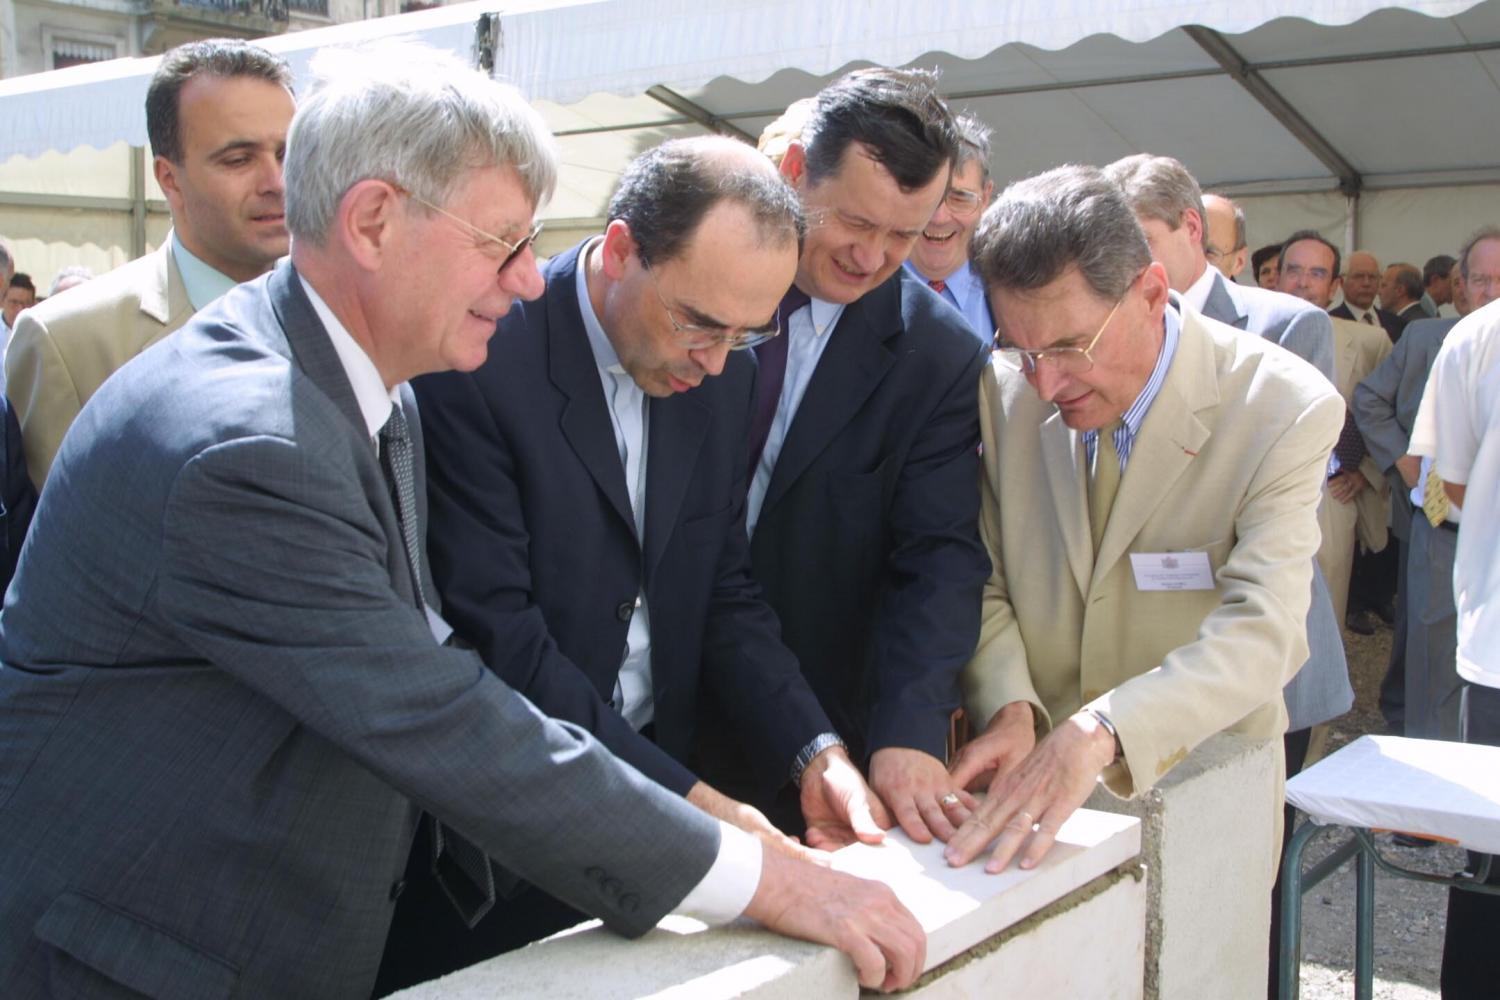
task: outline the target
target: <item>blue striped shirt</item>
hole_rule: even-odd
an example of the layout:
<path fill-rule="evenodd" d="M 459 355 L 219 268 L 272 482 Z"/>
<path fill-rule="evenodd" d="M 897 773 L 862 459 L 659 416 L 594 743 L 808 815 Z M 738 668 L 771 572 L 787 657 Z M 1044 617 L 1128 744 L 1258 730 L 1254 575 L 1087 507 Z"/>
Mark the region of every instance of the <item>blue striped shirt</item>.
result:
<path fill-rule="evenodd" d="M 1180 333 L 1180 317 L 1176 309 L 1170 306 L 1164 310 L 1164 339 L 1158 358 L 1147 382 L 1136 399 L 1122 416 L 1120 425 L 1114 433 L 1114 441 L 1119 458 L 1120 471 L 1123 477 L 1134 440 L 1150 407 L 1159 393 L 1175 353 Z M 1082 433 L 1088 464 L 1092 466 L 1097 448 L 1098 430 L 1089 430 Z"/>

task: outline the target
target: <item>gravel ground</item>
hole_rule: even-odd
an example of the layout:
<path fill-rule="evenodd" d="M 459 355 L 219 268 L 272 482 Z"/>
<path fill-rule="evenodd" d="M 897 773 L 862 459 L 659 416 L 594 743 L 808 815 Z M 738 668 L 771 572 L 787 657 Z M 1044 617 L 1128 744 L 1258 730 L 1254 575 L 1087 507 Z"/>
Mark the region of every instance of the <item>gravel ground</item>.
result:
<path fill-rule="evenodd" d="M 1379 1000 L 1438 1000 L 1439 970 L 1445 921 L 1446 889 L 1388 876 L 1377 870 L 1375 942 L 1375 997 Z M 1307 1000 L 1344 1000 L 1353 996 L 1355 881 L 1351 862 L 1305 896 L 1301 996 Z M 1366 733 L 1382 733 L 1385 724 L 1377 709 L 1378 688 L 1387 665 L 1392 632 L 1383 626 L 1371 637 L 1345 632 L 1351 678 L 1356 694 L 1355 708 L 1332 724 L 1328 752 Z M 1388 857 L 1398 865 L 1450 875 L 1464 866 L 1462 850 L 1444 845 L 1426 849 L 1399 848 L 1383 835 Z M 1308 863 L 1327 854 L 1340 840 L 1332 833 L 1316 838 L 1307 851 Z"/>

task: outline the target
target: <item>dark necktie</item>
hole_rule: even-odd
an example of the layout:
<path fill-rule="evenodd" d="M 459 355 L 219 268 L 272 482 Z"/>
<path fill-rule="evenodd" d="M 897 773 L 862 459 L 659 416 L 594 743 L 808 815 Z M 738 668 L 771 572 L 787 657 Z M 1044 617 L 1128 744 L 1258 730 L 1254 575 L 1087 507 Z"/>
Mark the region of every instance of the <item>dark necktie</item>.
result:
<path fill-rule="evenodd" d="M 492 908 L 497 898 L 493 870 L 485 853 L 474 844 L 430 816 L 432 823 L 432 870 L 440 886 L 470 929 Z M 425 617 L 426 603 L 421 574 L 420 534 L 417 519 L 415 474 L 410 431 L 401 406 L 393 405 L 390 417 L 379 433 L 383 471 L 396 504 L 398 518 L 411 573 L 416 604 Z"/>
<path fill-rule="evenodd" d="M 1346 417 L 1333 453 L 1338 460 L 1341 472 L 1352 472 L 1356 470 L 1367 453 L 1367 447 L 1351 413 L 1346 410 Z"/>
<path fill-rule="evenodd" d="M 756 401 L 750 430 L 747 486 L 753 479 L 773 423 L 785 377 L 790 335 L 790 318 L 796 310 L 810 303 L 810 297 L 794 285 L 785 295 L 778 309 L 780 334 L 754 348 L 759 368 L 756 385 Z"/>
<path fill-rule="evenodd" d="M 929 286 L 937 293 L 940 294 L 946 289 L 946 282 L 941 279 L 934 279 L 928 281 Z"/>

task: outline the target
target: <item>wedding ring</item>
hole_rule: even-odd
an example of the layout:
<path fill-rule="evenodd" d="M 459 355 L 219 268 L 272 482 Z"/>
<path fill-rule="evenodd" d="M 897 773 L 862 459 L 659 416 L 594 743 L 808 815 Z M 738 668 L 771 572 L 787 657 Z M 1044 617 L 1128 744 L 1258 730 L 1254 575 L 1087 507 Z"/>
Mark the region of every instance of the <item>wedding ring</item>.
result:
<path fill-rule="evenodd" d="M 960 800 L 956 794 L 952 793 L 948 793 L 939 799 L 940 804 L 946 808 L 950 808 L 959 804 Z"/>

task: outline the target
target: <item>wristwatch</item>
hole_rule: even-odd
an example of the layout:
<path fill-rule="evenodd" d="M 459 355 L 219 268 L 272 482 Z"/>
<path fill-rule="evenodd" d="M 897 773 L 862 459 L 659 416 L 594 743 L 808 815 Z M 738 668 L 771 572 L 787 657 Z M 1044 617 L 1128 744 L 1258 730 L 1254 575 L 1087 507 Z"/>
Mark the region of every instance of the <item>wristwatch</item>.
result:
<path fill-rule="evenodd" d="M 1115 751 L 1113 761 L 1119 761 L 1123 756 L 1123 750 L 1117 729 L 1107 716 L 1093 708 L 1085 708 L 1083 711 L 1092 717 L 1113 739 Z"/>
<path fill-rule="evenodd" d="M 818 735 L 800 750 L 794 759 L 791 769 L 791 778 L 794 785 L 800 786 L 801 777 L 814 758 L 828 748 L 836 746 L 841 747 L 847 750 L 847 744 L 835 732 L 827 732 Z"/>

